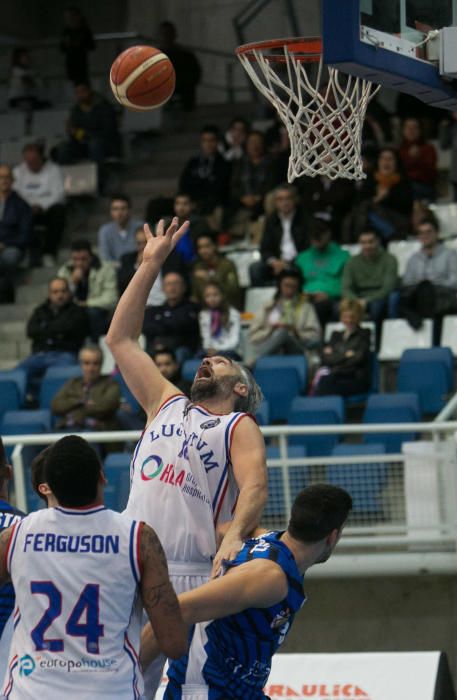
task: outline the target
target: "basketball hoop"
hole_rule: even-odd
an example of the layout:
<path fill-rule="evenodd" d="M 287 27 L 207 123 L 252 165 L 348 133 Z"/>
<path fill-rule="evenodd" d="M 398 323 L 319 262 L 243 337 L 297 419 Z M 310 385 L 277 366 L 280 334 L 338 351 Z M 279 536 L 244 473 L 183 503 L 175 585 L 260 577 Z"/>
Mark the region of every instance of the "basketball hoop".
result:
<path fill-rule="evenodd" d="M 322 42 L 320 38 L 285 38 L 265 41 L 242 45 L 236 49 L 236 53 L 246 71 L 260 92 L 271 102 L 285 126 L 289 135 L 291 150 L 288 169 L 288 181 L 292 182 L 302 175 L 314 176 L 324 175 L 331 179 L 342 178 L 358 180 L 366 177 L 362 167 L 361 148 L 362 129 L 368 103 L 380 87 L 368 81 L 351 75 L 342 75 L 337 69 L 324 67 L 322 52 Z"/>

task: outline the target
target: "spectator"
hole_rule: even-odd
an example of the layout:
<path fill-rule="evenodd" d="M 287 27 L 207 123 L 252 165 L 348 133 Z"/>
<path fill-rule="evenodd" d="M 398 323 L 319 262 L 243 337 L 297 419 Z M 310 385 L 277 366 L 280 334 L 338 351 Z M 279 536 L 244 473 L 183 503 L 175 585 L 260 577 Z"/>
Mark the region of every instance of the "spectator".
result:
<path fill-rule="evenodd" d="M 435 198 L 435 188 L 437 176 L 437 155 L 435 147 L 430 143 L 425 142 L 421 123 L 418 118 L 410 117 L 404 120 L 402 131 L 403 141 L 399 149 L 399 153 L 406 173 L 411 182 L 412 191 L 414 199 L 433 201 Z"/>
<path fill-rule="evenodd" d="M 340 178 L 333 180 L 325 176 L 311 177 L 304 176 L 300 181 L 300 185 L 303 203 L 305 209 L 309 214 L 318 215 L 325 214 L 329 219 L 334 241 L 341 241 L 342 227 L 345 218 L 351 210 L 353 206 L 356 193 L 355 185 L 353 181 Z"/>
<path fill-rule="evenodd" d="M 359 234 L 360 253 L 350 258 L 344 267 L 342 285 L 342 294 L 344 298 L 357 299 L 362 308 L 368 313 L 370 317 L 379 327 L 386 314 L 389 296 L 397 286 L 398 267 L 396 258 L 385 250 L 380 244 L 379 236 L 373 231 L 366 231 Z"/>
<path fill-rule="evenodd" d="M 135 231 L 135 239 L 136 251 L 127 253 L 121 256 L 120 266 L 117 272 L 118 286 L 119 297 L 124 292 L 129 283 L 142 261 L 144 249 L 147 241 L 142 225 Z M 165 300 L 162 288 L 162 277 L 165 266 L 164 265 L 155 282 L 148 297 L 147 306 L 157 306 L 162 304 Z"/>
<path fill-rule="evenodd" d="M 190 397 L 191 382 L 182 378 L 180 366 L 176 359 L 175 353 L 169 348 L 164 347 L 153 352 L 152 358 L 162 375 L 167 379 L 185 395 Z"/>
<path fill-rule="evenodd" d="M 30 240 L 32 215 L 29 205 L 12 189 L 13 179 L 12 171 L 9 166 L 0 164 L 0 301 L 5 302 L 14 301 L 14 275 L 18 265 Z"/>
<path fill-rule="evenodd" d="M 439 228 L 437 220 L 432 215 L 421 221 L 418 226 L 418 237 L 423 248 L 409 258 L 402 281 L 402 287 L 400 292 L 399 311 L 400 316 L 405 317 L 413 328 L 420 328 L 423 318 L 432 318 L 436 319 L 435 328 L 435 340 L 439 341 L 441 322 L 442 317 L 446 314 L 452 314 L 457 312 L 457 251 L 448 248 L 439 242 Z"/>
<path fill-rule="evenodd" d="M 328 322 L 333 320 L 335 313 L 335 307 L 341 296 L 341 286 L 344 266 L 349 258 L 349 253 L 331 240 L 331 229 L 329 224 L 323 220 L 314 218 L 310 228 L 310 247 L 297 256 L 295 263 L 302 273 L 304 281 L 303 291 L 307 293 L 313 303 L 322 327 Z"/>
<path fill-rule="evenodd" d="M 364 230 L 375 230 L 380 236 L 382 241 L 386 243 L 391 240 L 404 238 L 410 231 L 413 198 L 412 194 L 411 183 L 404 173 L 402 163 L 396 149 L 384 147 L 379 153 L 375 172 L 367 177 L 359 192 L 359 204 L 355 207 L 352 215 L 348 217 L 344 225 L 343 240 L 350 242 L 357 238 L 360 232 Z"/>
<path fill-rule="evenodd" d="M 218 150 L 219 130 L 214 126 L 206 126 L 201 130 L 200 139 L 200 153 L 189 160 L 181 174 L 179 184 L 179 190 L 188 193 L 196 204 L 199 213 L 203 215 L 212 214 L 216 208 L 225 207 L 230 174 L 230 166 Z"/>
<path fill-rule="evenodd" d="M 451 160 L 449 174 L 449 179 L 453 188 L 453 199 L 457 200 L 457 111 L 447 113 L 448 116 L 440 123 L 439 132 L 439 144 L 442 149 L 451 149 Z"/>
<path fill-rule="evenodd" d="M 162 285 L 166 301 L 160 306 L 146 308 L 143 331 L 148 341 L 149 351 L 153 352 L 156 347 L 167 347 L 174 350 L 177 360 L 180 364 L 196 352 L 200 344 L 198 318 L 199 306 L 186 298 L 186 284 L 183 276 L 175 272 L 170 272 L 164 275 Z"/>
<path fill-rule="evenodd" d="M 51 410 L 54 416 L 57 416 L 56 426 L 57 430 L 67 430 L 71 432 L 116 430 L 119 426 L 116 417 L 116 413 L 120 405 L 120 391 L 119 384 L 110 377 L 100 375 L 103 362 L 103 353 L 98 346 L 84 347 L 79 354 L 79 362 L 83 376 L 69 379 L 55 395 L 51 404 Z"/>
<path fill-rule="evenodd" d="M 65 198 L 63 174 L 59 166 L 45 158 L 42 145 L 38 143 L 30 143 L 23 148 L 23 162 L 14 168 L 14 189 L 31 206 L 33 232 L 30 247 L 30 263 L 40 265 L 42 260 L 46 267 L 54 267 L 65 224 Z"/>
<path fill-rule="evenodd" d="M 51 106 L 49 102 L 41 98 L 40 94 L 42 87 L 42 83 L 37 74 L 31 67 L 30 56 L 29 51 L 24 47 L 17 47 L 13 49 L 8 94 L 8 104 L 10 108 L 17 108 L 30 112 L 36 109 L 40 109 Z"/>
<path fill-rule="evenodd" d="M 261 260 L 252 264 L 250 268 L 251 285 L 256 286 L 262 286 L 274 283 L 280 273 L 285 269 L 291 267 L 297 255 L 308 246 L 308 228 L 309 222 L 303 211 L 298 207 L 298 195 L 295 187 L 287 184 L 281 184 L 274 190 L 274 199 L 275 211 L 266 220 L 263 234 L 260 245 Z"/>
<path fill-rule="evenodd" d="M 361 327 L 360 322 L 363 315 L 363 309 L 356 299 L 343 299 L 340 305 L 340 319 L 345 327 L 343 331 L 333 331 L 329 342 L 324 345 L 322 352 L 322 367 L 318 370 L 313 384 L 315 388 L 313 392 L 318 395 L 335 395 L 348 396 L 367 392 L 370 387 L 370 330 Z"/>
<path fill-rule="evenodd" d="M 302 279 L 299 271 L 294 269 L 285 269 L 277 277 L 277 291 L 273 300 L 265 305 L 255 317 L 252 322 L 249 332 L 250 339 L 255 348 L 255 354 L 257 359 L 266 355 L 277 354 L 301 354 L 305 352 L 310 360 L 313 352 L 319 346 L 321 337 L 321 329 L 313 307 L 301 292 Z"/>
<path fill-rule="evenodd" d="M 71 294 L 67 280 L 55 276 L 48 284 L 48 299 L 33 311 L 26 328 L 27 336 L 32 342 L 32 354 L 19 364 L 18 368 L 25 370 L 27 377 L 27 393 L 31 401 L 36 399 L 41 379 L 48 367 L 70 365 L 76 363 L 78 353 L 89 333 L 89 325 L 86 311 L 72 301 Z"/>
<path fill-rule="evenodd" d="M 202 233 L 196 239 L 196 243 L 198 258 L 193 268 L 192 279 L 192 295 L 199 304 L 203 303 L 203 290 L 208 282 L 213 281 L 218 283 L 228 303 L 240 309 L 240 290 L 236 268 L 233 262 L 219 254 L 214 236 L 208 233 Z"/>
<path fill-rule="evenodd" d="M 143 222 L 132 217 L 131 208 L 131 201 L 126 195 L 120 194 L 111 196 L 110 210 L 111 222 L 102 225 L 99 230 L 98 235 L 98 250 L 101 260 L 105 262 L 120 263 L 121 258 L 124 254 L 134 252 L 136 247 L 135 234 L 138 229 L 143 226 Z"/>
<path fill-rule="evenodd" d="M 87 83 L 89 79 L 88 52 L 94 49 L 95 45 L 90 27 L 87 21 L 79 8 L 72 6 L 66 9 L 64 13 L 64 26 L 61 36 L 60 48 L 65 56 L 65 67 L 68 80 L 72 82 L 76 85 L 83 83 Z"/>
<path fill-rule="evenodd" d="M 71 247 L 71 259 L 59 269 L 58 276 L 67 280 L 76 303 L 87 309 L 90 325 L 90 334 L 93 342 L 97 342 L 99 337 L 106 333 L 111 313 L 118 299 L 115 270 L 110 263 L 102 263 L 92 250 L 90 242 L 85 239 L 79 239 L 72 242 Z"/>
<path fill-rule="evenodd" d="M 178 193 L 174 199 L 174 214 L 178 220 L 179 227 L 186 221 L 190 222 L 188 228 L 185 234 L 178 242 L 171 254 L 171 260 L 167 259 L 167 269 L 172 269 L 172 265 L 178 271 L 187 271 L 196 258 L 196 238 L 201 234 L 211 234 L 211 230 L 205 218 L 195 213 L 195 204 L 190 195 L 186 193 Z M 165 221 L 165 229 L 171 222 L 171 218 Z"/>
<path fill-rule="evenodd" d="M 241 159 L 245 154 L 245 146 L 249 128 L 248 122 L 242 117 L 234 117 L 231 121 L 227 130 L 224 136 L 224 150 L 223 154 L 225 159 L 230 162 L 237 161 Z"/>
<path fill-rule="evenodd" d="M 113 106 L 103 97 L 93 91 L 89 83 L 85 82 L 76 82 L 75 89 L 76 103 L 71 110 L 67 127 L 70 139 L 58 145 L 56 152 L 56 161 L 63 164 L 72 163 L 87 157 L 99 165 L 99 179 L 103 174 L 101 168 L 105 159 L 111 156 L 120 156 L 120 136 L 118 130 L 116 115 Z"/>
<path fill-rule="evenodd" d="M 199 322 L 203 351 L 203 356 L 215 354 L 223 354 L 237 360 L 241 359 L 238 352 L 241 336 L 241 324 L 240 313 L 232 306 L 228 302 L 224 296 L 222 288 L 215 282 L 210 282 L 204 287 L 203 294 L 204 305 L 199 314 Z"/>
<path fill-rule="evenodd" d="M 270 158 L 266 152 L 264 135 L 258 131 L 252 131 L 247 135 L 246 146 L 246 154 L 238 161 L 234 161 L 230 186 L 230 206 L 233 215 L 230 221 L 229 228 L 232 235 L 240 237 L 245 235 L 247 223 L 254 221 L 264 212 L 263 201 L 266 194 L 273 189 L 275 182 L 275 172 Z"/>
<path fill-rule="evenodd" d="M 193 110 L 195 106 L 196 96 L 196 88 L 201 79 L 201 67 L 198 60 L 193 52 L 177 43 L 176 44 L 177 33 L 175 25 L 169 21 L 163 21 L 159 26 L 159 37 L 158 46 L 168 56 L 174 67 L 176 75 L 176 83 L 175 92 L 180 98 L 182 107 L 185 112 L 189 112 Z"/>

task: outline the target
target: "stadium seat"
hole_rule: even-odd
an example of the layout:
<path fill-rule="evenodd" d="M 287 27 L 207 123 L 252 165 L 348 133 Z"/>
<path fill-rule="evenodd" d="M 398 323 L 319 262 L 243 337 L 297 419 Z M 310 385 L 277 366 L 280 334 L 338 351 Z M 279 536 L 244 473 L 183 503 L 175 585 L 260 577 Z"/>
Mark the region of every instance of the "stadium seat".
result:
<path fill-rule="evenodd" d="M 283 518 L 286 513 L 284 494 L 284 487 L 282 469 L 281 467 L 268 467 L 268 499 L 262 516 L 269 517 Z M 288 470 L 289 475 L 290 493 L 291 502 L 302 488 L 303 489 L 309 483 L 309 469 L 305 466 L 290 466 Z M 288 457 L 295 458 L 306 457 L 307 455 L 305 447 L 301 446 L 288 446 Z M 267 461 L 280 458 L 280 451 L 279 447 L 266 447 L 266 453 Z"/>
<path fill-rule="evenodd" d="M 341 322 L 330 322 L 325 325 L 324 341 L 327 342 L 329 341 L 333 331 L 339 331 L 344 330 L 344 324 Z M 374 322 L 370 321 L 365 321 L 360 324 L 362 328 L 369 329 L 371 334 L 370 339 L 370 349 L 374 352 L 376 345 L 376 326 Z"/>
<path fill-rule="evenodd" d="M 106 343 L 106 335 L 104 335 L 99 338 L 98 344 L 103 353 L 103 362 L 101 370 L 102 375 L 108 375 L 112 373 L 115 369 L 116 365 L 115 360 L 111 352 Z M 143 333 L 139 337 L 138 342 L 141 349 L 145 350 L 146 346 L 146 339 Z"/>
<path fill-rule="evenodd" d="M 288 417 L 288 422 L 290 426 L 303 425 L 337 425 L 343 423 L 345 414 L 343 398 L 339 396 L 327 396 L 323 397 L 298 397 L 293 400 Z M 297 435 L 289 437 L 289 445 L 304 446 L 309 456 L 324 456 L 330 454 L 339 439 L 339 434 L 309 435 Z"/>
<path fill-rule="evenodd" d="M 81 376 L 81 370 L 79 365 L 68 365 L 70 366 L 56 367 L 52 367 L 48 368 L 42 380 L 40 389 L 39 404 L 41 409 L 49 409 L 54 396 L 67 381 L 72 378 Z"/>
<path fill-rule="evenodd" d="M 182 378 L 188 381 L 193 382 L 196 373 L 202 361 L 201 359 L 189 359 L 182 364 L 181 373 Z"/>
<path fill-rule="evenodd" d="M 453 353 L 454 357 L 457 357 L 457 315 L 446 315 L 443 319 L 440 343 L 442 347 L 443 346 L 449 347 Z"/>
<path fill-rule="evenodd" d="M 108 492 L 105 491 L 105 505 L 110 508 L 121 511 L 125 508 L 126 502 L 125 486 L 127 482 L 127 498 L 130 486 L 130 470 L 131 454 L 123 452 L 114 452 L 107 455 L 104 461 L 103 467 L 105 475 L 108 481 Z"/>
<path fill-rule="evenodd" d="M 22 139 L 26 134 L 26 116 L 25 111 L 16 111 L 0 114 L 0 133 L 2 136 L 6 136 L 10 139 Z"/>
<path fill-rule="evenodd" d="M 440 411 L 445 405 L 453 386 L 452 354 L 449 348 L 432 348 L 431 352 L 425 349 L 422 353 L 408 351 L 404 352 L 401 358 L 397 374 L 397 390 L 401 392 L 414 392 L 418 394 L 422 413 L 434 414 Z M 451 360 L 451 368 L 449 364 L 449 356 Z M 440 353 L 435 351 L 445 351 Z"/>
<path fill-rule="evenodd" d="M 284 368 L 295 368 L 297 371 L 300 378 L 300 383 L 298 393 L 302 393 L 306 390 L 307 384 L 307 362 L 305 356 L 301 354 L 297 355 L 272 355 L 261 357 L 256 363 L 255 370 L 270 370 L 276 372 L 276 378 L 279 379 Z"/>
<path fill-rule="evenodd" d="M 351 257 L 359 254 L 361 249 L 361 247 L 359 243 L 355 243 L 351 244 L 344 244 L 340 247 L 351 255 Z"/>
<path fill-rule="evenodd" d="M 288 416 L 292 400 L 298 395 L 301 383 L 300 375 L 295 367 L 284 367 L 279 374 L 277 371 L 269 369 L 255 369 L 254 376 L 270 406 L 270 420 L 272 423 L 286 420 Z"/>
<path fill-rule="evenodd" d="M 134 414 L 140 410 L 140 405 L 128 387 L 122 375 L 118 372 L 112 376 L 112 379 L 118 383 L 120 388 L 122 398 L 125 402 L 129 404 Z"/>
<path fill-rule="evenodd" d="M 269 405 L 268 401 L 264 399 L 259 406 L 255 415 L 257 421 L 259 425 L 269 425 L 270 421 L 270 416 Z"/>
<path fill-rule="evenodd" d="M 449 238 L 457 236 L 457 204 L 453 202 L 448 203 L 435 203 L 429 205 L 430 210 L 434 213 L 438 220 L 439 224 L 439 228 L 440 238 L 443 239 Z"/>
<path fill-rule="evenodd" d="M 247 315 L 254 316 L 263 306 L 271 301 L 277 290 L 276 287 L 271 286 L 269 287 L 256 287 L 248 288 L 246 292 L 245 304 L 244 308 Z"/>
<path fill-rule="evenodd" d="M 363 424 L 390 423 L 410 423 L 419 422 L 421 415 L 418 395 L 414 393 L 386 393 L 384 394 L 373 394 L 368 399 L 363 418 Z M 418 435 L 414 432 L 403 432 L 401 433 L 364 433 L 363 438 L 364 443 L 383 444 L 387 453 L 400 453 L 402 442 L 417 440 Z"/>
<path fill-rule="evenodd" d="M 21 405 L 21 398 L 17 382 L 13 379 L 0 377 L 0 420 L 6 412 L 10 410 L 18 410 Z"/>
<path fill-rule="evenodd" d="M 366 464 L 327 465 L 326 478 L 328 483 L 345 489 L 351 494 L 353 501 L 353 515 L 381 516 L 383 513 L 382 492 L 387 482 L 388 472 L 387 464 L 366 463 Z M 379 455 L 385 453 L 385 446 L 381 443 L 374 443 L 370 444 L 339 444 L 334 447 L 332 455 L 336 457 L 348 456 Z"/>
<path fill-rule="evenodd" d="M 18 389 L 21 403 L 23 403 L 25 399 L 26 389 L 26 379 L 27 379 L 25 371 L 21 369 L 13 369 L 7 370 L 0 371 L 0 380 L 5 379 L 12 380 L 16 382 Z"/>
<path fill-rule="evenodd" d="M 249 271 L 250 265 L 262 259 L 259 251 L 257 248 L 252 250 L 239 250 L 225 253 L 225 257 L 232 261 L 236 268 L 240 286 L 249 290 L 251 283 Z"/>
<path fill-rule="evenodd" d="M 34 137 L 40 140 L 48 142 L 50 138 L 66 136 L 66 125 L 68 117 L 68 110 L 56 109 L 46 109 L 42 110 L 37 110 L 33 112 L 33 116 L 31 128 Z"/>
<path fill-rule="evenodd" d="M 61 168 L 63 172 L 65 193 L 69 196 L 95 196 L 98 191 L 98 177 L 96 164 L 92 162 L 82 162 L 74 165 L 62 165 Z"/>
<path fill-rule="evenodd" d="M 39 409 L 35 410 L 9 410 L 4 413 L 0 425 L 0 433 L 3 435 L 33 435 L 46 433 L 51 431 L 52 418 L 49 410 L 45 409 Z M 43 449 L 44 445 L 28 445 L 23 448 L 22 456 L 25 465 L 28 465 L 37 454 Z M 14 446 L 9 446 L 6 449 L 7 458 L 11 459 Z"/>
<path fill-rule="evenodd" d="M 403 319 L 391 319 L 384 321 L 382 325 L 380 350 L 378 358 L 382 361 L 392 361 L 399 360 L 404 350 L 411 348 L 428 348 L 432 347 L 432 321 L 429 319 L 424 320 L 421 329 L 415 330 Z"/>
<path fill-rule="evenodd" d="M 414 240 L 412 241 L 391 241 L 388 245 L 388 252 L 392 254 L 397 259 L 398 267 L 398 276 L 402 277 L 406 269 L 407 263 L 413 253 L 417 252 L 421 247 L 420 241 Z"/>

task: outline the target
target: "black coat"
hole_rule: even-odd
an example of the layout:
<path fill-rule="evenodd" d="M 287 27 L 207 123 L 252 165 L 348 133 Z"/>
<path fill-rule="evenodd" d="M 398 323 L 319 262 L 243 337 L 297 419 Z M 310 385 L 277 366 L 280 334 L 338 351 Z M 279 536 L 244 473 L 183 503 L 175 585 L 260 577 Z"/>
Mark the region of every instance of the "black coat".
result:
<path fill-rule="evenodd" d="M 73 302 L 69 303 L 54 311 L 49 301 L 47 301 L 35 309 L 27 325 L 27 335 L 32 341 L 32 353 L 57 351 L 78 353 L 90 331 L 86 310 Z"/>
<path fill-rule="evenodd" d="M 266 219 L 264 231 L 260 245 L 260 250 L 263 262 L 265 262 L 270 258 L 280 258 L 280 248 L 283 231 L 281 221 L 276 211 Z M 308 219 L 300 210 L 296 210 L 291 225 L 291 233 L 298 253 L 305 249 L 309 246 L 308 231 Z"/>
<path fill-rule="evenodd" d="M 211 211 L 215 206 L 226 204 L 230 175 L 230 166 L 220 153 L 216 153 L 213 159 L 209 160 L 200 155 L 192 158 L 188 161 L 180 177 L 179 186 L 180 191 L 184 192 L 189 194 L 195 202 L 199 204 L 202 212 L 206 213 Z"/>
<path fill-rule="evenodd" d="M 322 358 L 322 363 L 330 368 L 332 374 L 345 375 L 352 375 L 356 380 L 365 381 L 368 385 L 370 381 L 370 330 L 359 326 L 346 339 L 344 336 L 344 331 L 333 331 L 329 342 L 325 344 L 324 349 L 329 347 L 332 351 L 331 354 L 323 353 Z M 355 354 L 348 358 L 344 354 L 350 350 Z"/>
<path fill-rule="evenodd" d="M 143 331 L 150 344 L 160 344 L 173 349 L 184 345 L 194 352 L 198 349 L 200 342 L 199 324 L 198 320 L 199 306 L 193 302 L 184 299 L 179 305 L 173 307 L 166 303 L 160 306 L 147 307 L 144 320 Z"/>

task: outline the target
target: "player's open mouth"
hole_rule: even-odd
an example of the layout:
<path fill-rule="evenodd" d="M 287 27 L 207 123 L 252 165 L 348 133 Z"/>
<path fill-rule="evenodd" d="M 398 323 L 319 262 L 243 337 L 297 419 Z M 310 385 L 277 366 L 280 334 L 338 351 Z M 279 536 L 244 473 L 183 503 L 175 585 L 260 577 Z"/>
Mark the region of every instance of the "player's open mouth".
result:
<path fill-rule="evenodd" d="M 198 370 L 196 375 L 196 379 L 211 379 L 212 377 L 212 372 L 211 368 L 207 365 L 201 365 Z"/>

